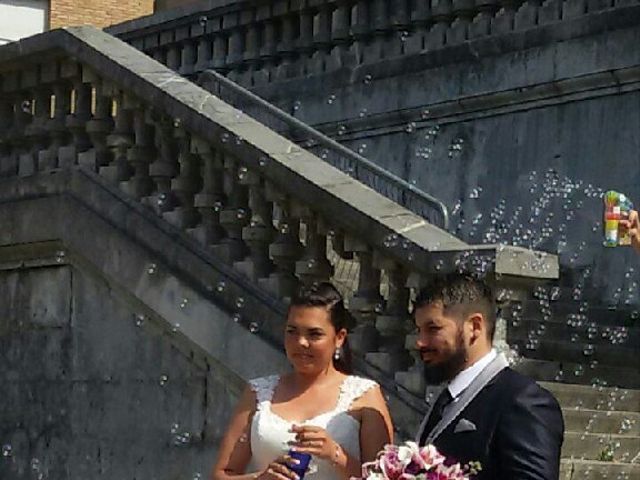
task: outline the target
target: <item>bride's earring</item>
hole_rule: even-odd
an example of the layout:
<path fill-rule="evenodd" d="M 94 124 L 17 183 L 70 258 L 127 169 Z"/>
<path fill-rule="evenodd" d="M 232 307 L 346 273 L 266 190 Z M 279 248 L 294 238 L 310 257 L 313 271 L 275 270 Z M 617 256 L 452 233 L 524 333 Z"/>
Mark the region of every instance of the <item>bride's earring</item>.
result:
<path fill-rule="evenodd" d="M 335 351 L 333 357 L 336 361 L 340 359 L 341 355 L 340 347 L 338 347 Z"/>

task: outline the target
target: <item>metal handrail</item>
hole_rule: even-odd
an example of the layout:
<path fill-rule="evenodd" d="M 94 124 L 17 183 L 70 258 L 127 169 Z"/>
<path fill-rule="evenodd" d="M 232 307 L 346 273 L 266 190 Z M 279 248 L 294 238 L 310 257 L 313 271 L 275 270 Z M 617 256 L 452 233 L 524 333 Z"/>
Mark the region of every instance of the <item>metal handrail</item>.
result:
<path fill-rule="evenodd" d="M 370 171 L 384 178 L 399 187 L 404 191 L 408 191 L 424 202 L 436 207 L 439 211 L 443 221 L 442 229 L 449 230 L 449 216 L 447 207 L 442 201 L 419 189 L 414 185 L 408 182 L 348 148 L 278 108 L 262 98 L 227 78 L 214 70 L 207 69 L 199 77 L 208 76 L 218 83 L 241 95 L 252 102 L 258 105 L 283 122 L 296 129 L 301 130 L 323 146 L 337 151 Z M 198 83 L 202 83 L 201 79 Z"/>

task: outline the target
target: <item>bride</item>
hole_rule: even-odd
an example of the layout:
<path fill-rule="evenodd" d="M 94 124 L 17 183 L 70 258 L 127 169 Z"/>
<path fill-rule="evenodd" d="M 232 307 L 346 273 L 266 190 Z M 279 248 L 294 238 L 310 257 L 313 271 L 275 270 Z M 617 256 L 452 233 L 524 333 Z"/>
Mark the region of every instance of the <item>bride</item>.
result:
<path fill-rule="evenodd" d="M 339 480 L 361 475 L 361 464 L 372 460 L 385 444 L 392 441 L 393 429 L 388 409 L 379 387 L 374 381 L 351 375 L 347 331 L 351 318 L 338 291 L 329 283 L 321 283 L 301 293 L 292 300 L 288 311 L 284 343 L 287 356 L 293 368 L 291 373 L 260 378 L 252 380 L 240 399 L 221 444 L 218 458 L 211 475 L 212 480 L 298 480 L 297 475 L 284 464 L 298 463 L 286 454 L 291 450 L 312 455 L 311 465 L 305 476 L 310 480 Z"/>

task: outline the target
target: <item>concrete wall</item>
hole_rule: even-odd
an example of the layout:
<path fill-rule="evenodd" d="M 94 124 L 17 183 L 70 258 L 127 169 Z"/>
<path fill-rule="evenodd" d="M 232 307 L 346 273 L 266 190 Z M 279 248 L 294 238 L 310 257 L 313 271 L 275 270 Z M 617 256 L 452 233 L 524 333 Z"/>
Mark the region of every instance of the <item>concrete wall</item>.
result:
<path fill-rule="evenodd" d="M 255 91 L 306 122 L 316 126 L 387 169 L 446 202 L 452 214 L 453 231 L 470 244 L 503 241 L 560 253 L 566 283 L 574 282 L 586 271 L 589 277 L 581 294 L 596 296 L 600 302 L 623 306 L 627 300 L 638 305 L 637 287 L 640 280 L 637 258 L 627 248 L 607 249 L 602 246 L 602 192 L 609 189 L 623 191 L 640 205 L 640 106 L 639 50 L 624 47 L 640 42 L 640 26 L 631 26 L 588 35 L 587 28 L 575 37 L 503 53 L 477 52 L 477 58 L 468 58 L 473 42 L 468 47 L 387 60 L 357 69 L 256 87 Z"/>
<path fill-rule="evenodd" d="M 33 478 L 84 479 L 106 478 L 182 479 L 205 478 L 215 456 L 215 444 L 226 423 L 226 416 L 237 399 L 233 382 L 225 381 L 219 370 L 208 372 L 205 365 L 197 365 L 172 345 L 160 329 L 138 319 L 136 310 L 122 301 L 104 282 L 72 266 L 64 265 L 0 271 L 0 374 L 3 390 L 0 400 L 0 478 L 7 480 Z"/>
<path fill-rule="evenodd" d="M 48 2 L 45 0 L 0 0 L 0 44 L 2 44 L 32 35 L 43 32 L 48 24 Z"/>

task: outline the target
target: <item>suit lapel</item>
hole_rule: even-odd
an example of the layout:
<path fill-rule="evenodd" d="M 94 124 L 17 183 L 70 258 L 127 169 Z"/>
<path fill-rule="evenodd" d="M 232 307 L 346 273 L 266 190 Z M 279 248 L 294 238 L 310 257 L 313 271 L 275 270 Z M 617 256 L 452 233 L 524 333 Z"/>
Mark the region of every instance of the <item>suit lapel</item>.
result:
<path fill-rule="evenodd" d="M 429 434 L 424 443 L 428 444 L 432 443 L 451 423 L 462 411 L 493 378 L 505 368 L 508 367 L 508 363 L 503 354 L 499 354 L 492 362 L 487 365 L 458 398 L 456 401 L 448 405 L 440 421 Z M 431 405 L 430 410 L 424 418 L 418 433 L 417 440 L 419 442 L 428 418 L 431 412 L 432 407 Z"/>

